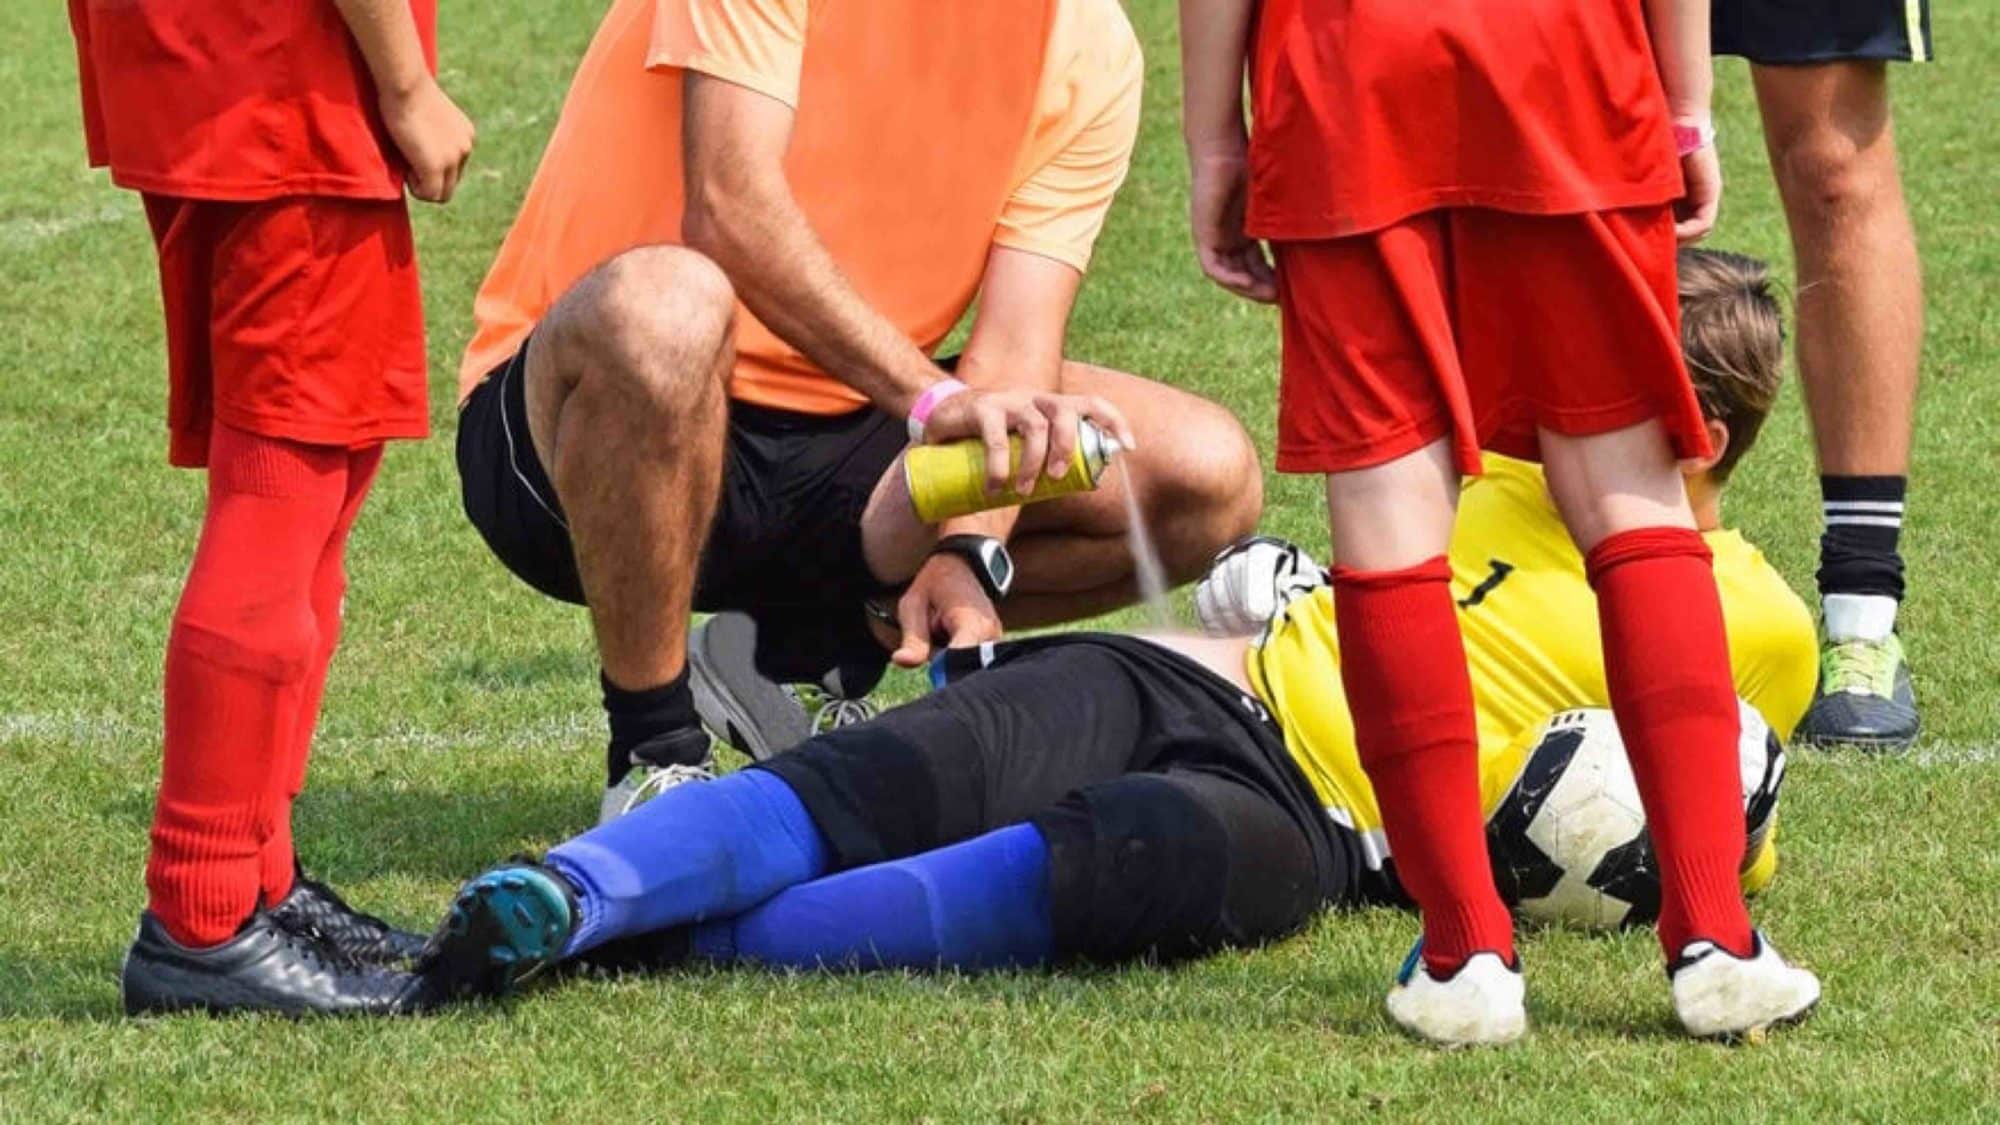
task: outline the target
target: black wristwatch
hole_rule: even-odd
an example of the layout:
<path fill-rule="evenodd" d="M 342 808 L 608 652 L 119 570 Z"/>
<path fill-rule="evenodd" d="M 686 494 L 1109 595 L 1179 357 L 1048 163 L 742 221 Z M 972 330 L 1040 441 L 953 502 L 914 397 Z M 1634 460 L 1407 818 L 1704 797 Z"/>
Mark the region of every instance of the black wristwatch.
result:
<path fill-rule="evenodd" d="M 1006 598 L 1014 579 L 1014 565 L 1003 542 L 996 538 L 974 534 L 959 534 L 942 537 L 932 549 L 931 554 L 951 554 L 959 557 L 967 563 L 991 600 L 997 604 Z"/>

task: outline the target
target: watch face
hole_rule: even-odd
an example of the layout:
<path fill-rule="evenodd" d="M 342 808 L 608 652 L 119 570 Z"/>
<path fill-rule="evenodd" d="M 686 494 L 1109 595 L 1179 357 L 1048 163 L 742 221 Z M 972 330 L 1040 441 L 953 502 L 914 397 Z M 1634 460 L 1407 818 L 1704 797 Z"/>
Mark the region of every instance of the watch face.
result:
<path fill-rule="evenodd" d="M 994 585 L 1003 596 L 1010 591 L 1014 575 L 1014 568 L 1010 557 L 1002 545 L 996 541 L 988 541 L 982 548 L 983 561 Z"/>

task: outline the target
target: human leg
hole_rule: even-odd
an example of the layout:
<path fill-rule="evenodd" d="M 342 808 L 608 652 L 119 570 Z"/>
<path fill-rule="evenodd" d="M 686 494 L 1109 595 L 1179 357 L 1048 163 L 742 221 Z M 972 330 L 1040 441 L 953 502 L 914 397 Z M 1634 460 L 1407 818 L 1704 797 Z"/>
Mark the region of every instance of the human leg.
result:
<path fill-rule="evenodd" d="M 1920 260 L 1898 170 L 1886 66 L 1880 62 L 1851 60 L 1800 66 L 1757 66 L 1753 70 L 1770 158 L 1790 224 L 1797 274 L 1796 350 L 1820 469 L 1825 523 L 1818 578 L 1829 646 L 1821 693 L 1800 729 L 1808 739 L 1902 746 L 1914 738 L 1919 720 L 1894 625 L 1906 583 L 1899 545 L 1922 348 L 1923 304 Z"/>

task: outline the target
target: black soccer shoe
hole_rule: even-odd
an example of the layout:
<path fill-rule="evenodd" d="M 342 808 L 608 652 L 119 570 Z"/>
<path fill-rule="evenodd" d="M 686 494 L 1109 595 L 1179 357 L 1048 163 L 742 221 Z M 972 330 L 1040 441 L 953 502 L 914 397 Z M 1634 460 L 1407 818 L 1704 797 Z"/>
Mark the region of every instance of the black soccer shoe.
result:
<path fill-rule="evenodd" d="M 344 958 L 360 964 L 399 967 L 414 961 L 424 948 L 425 940 L 421 935 L 395 928 L 381 918 L 353 909 L 332 887 L 308 877 L 301 868 L 295 870 L 294 889 L 271 912 L 273 920 L 288 930 L 318 940 Z"/>
<path fill-rule="evenodd" d="M 138 932 L 122 963 L 121 986 L 124 1009 L 128 1015 L 199 1011 L 211 1013 L 262 1012 L 289 1016 L 406 1014 L 424 1007 L 420 978 L 413 974 L 349 961 L 315 940 L 278 924 L 269 913 L 259 910 L 230 941 L 207 949 L 190 949 L 173 940 L 150 910 L 142 913 Z"/>
<path fill-rule="evenodd" d="M 566 879 L 553 870 L 529 860 L 515 860 L 489 870 L 464 884 L 426 949 L 417 969 L 425 979 L 428 994 L 441 1002 L 473 996 L 502 996 L 559 961 L 581 918 L 575 892 Z"/>

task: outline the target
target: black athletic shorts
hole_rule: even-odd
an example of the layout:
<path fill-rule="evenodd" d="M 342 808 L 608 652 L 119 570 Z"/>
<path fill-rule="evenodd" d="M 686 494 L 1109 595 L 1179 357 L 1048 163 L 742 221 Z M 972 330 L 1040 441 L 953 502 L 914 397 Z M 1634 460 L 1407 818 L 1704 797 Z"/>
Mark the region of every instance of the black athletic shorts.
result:
<path fill-rule="evenodd" d="M 867 629 L 861 603 L 882 589 L 865 564 L 860 518 L 876 484 L 908 443 L 904 423 L 871 408 L 833 417 L 803 414 L 732 402 L 719 503 L 699 569 L 693 604 L 700 611 L 740 610 L 759 622 L 758 664 L 765 674 L 784 682 L 810 682 L 838 669 L 844 694 L 864 694 L 886 668 L 887 655 Z M 492 551 L 516 576 L 547 596 L 582 605 L 585 599 L 568 528 L 554 488 L 528 436 L 524 383 L 529 342 L 474 390 L 461 409 L 456 451 L 465 511 Z"/>
<path fill-rule="evenodd" d="M 1359 901 L 1363 867 L 1358 839 L 1331 821 L 1286 749 L 1281 732 L 1257 700 L 1195 663 L 1143 639 L 1104 634 L 1062 634 L 962 651 L 985 653 L 987 667 L 872 721 L 825 734 L 757 766 L 777 774 L 795 790 L 829 842 L 833 870 L 907 857 L 1024 820 L 1036 825 L 1050 848 L 1053 928 L 1057 953 L 1067 958 L 1106 962 L 1145 956 L 1172 959 L 1276 938 L 1297 929 L 1325 905 Z"/>
<path fill-rule="evenodd" d="M 1713 0 L 1712 35 L 1715 54 L 1741 57 L 1765 65 L 1802 64 L 1855 60 L 1926 61 L 1933 57 L 1929 0 Z"/>

